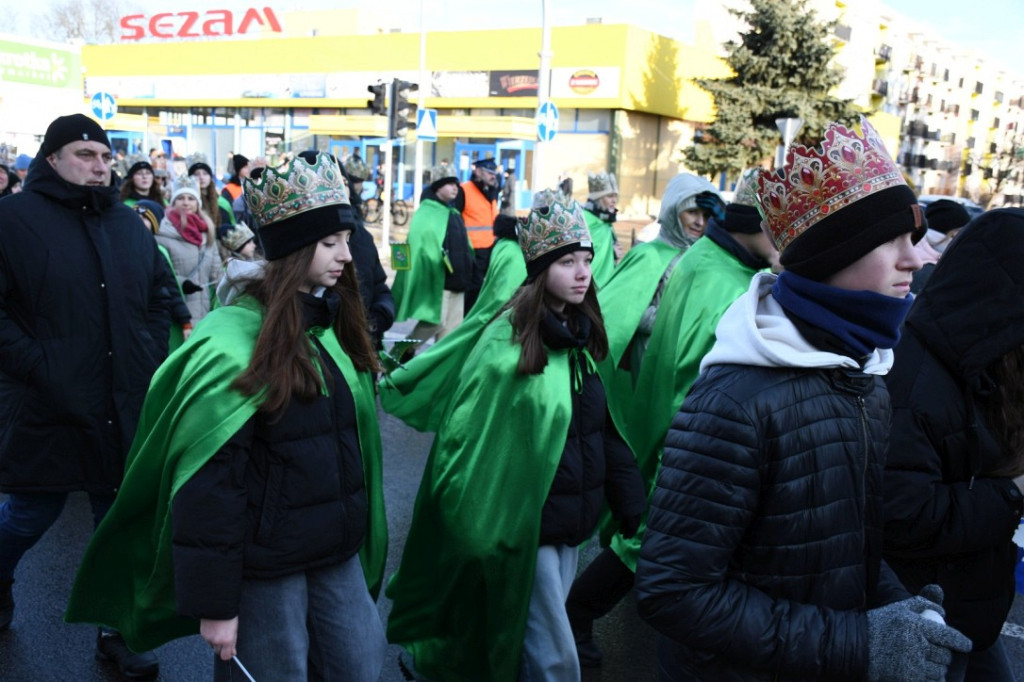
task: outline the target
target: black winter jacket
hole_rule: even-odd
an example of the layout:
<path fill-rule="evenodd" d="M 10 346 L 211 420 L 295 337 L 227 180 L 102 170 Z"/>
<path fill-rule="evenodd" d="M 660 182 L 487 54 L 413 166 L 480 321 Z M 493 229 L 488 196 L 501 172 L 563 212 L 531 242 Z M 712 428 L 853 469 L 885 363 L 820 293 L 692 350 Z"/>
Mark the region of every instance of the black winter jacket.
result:
<path fill-rule="evenodd" d="M 640 516 L 646 504 L 644 487 L 634 456 L 617 431 L 607 411 L 605 392 L 599 376 L 581 363 L 578 369 L 582 376 L 581 390 L 572 389 L 572 413 L 565 446 L 550 489 L 542 509 L 540 545 L 557 544 L 576 546 L 591 538 L 606 499 L 614 516 L 620 520 Z M 590 334 L 590 320 L 581 315 L 576 316 L 577 333 L 573 334 L 550 312 L 541 329 L 545 345 L 553 350 L 585 346 Z"/>
<path fill-rule="evenodd" d="M 679 678 L 719 682 L 767 680 L 861 680 L 867 668 L 867 608 L 908 596 L 881 562 L 883 459 L 889 421 L 889 402 L 882 378 L 843 368 L 760 367 L 722 364 L 709 366 L 699 377 L 667 433 L 661 470 L 653 494 L 636 580 L 640 614 L 665 636 L 689 648 Z"/>
<path fill-rule="evenodd" d="M 62 492 L 79 490 L 112 495 L 122 480 L 124 463 L 152 374 L 167 354 L 169 292 L 166 280 L 166 262 L 136 214 L 119 200 L 116 188 L 73 185 L 63 180 L 42 156 L 37 156 L 30 168 L 23 191 L 0 201 L 0 490 L 7 492 Z"/>
<path fill-rule="evenodd" d="M 947 622 L 971 638 L 977 651 L 995 643 L 1014 598 L 1017 551 L 1011 538 L 1021 519 L 1022 496 L 1010 478 L 993 473 L 1009 461 L 1007 448 L 986 420 L 995 387 L 988 368 L 1008 351 L 1024 344 L 1024 210 L 990 211 L 963 230 L 944 255 L 909 313 L 903 338 L 896 349 L 896 362 L 887 380 L 893 403 L 893 425 L 886 472 L 886 559 L 910 591 L 935 582 L 943 587 Z"/>
<path fill-rule="evenodd" d="M 237 615 L 242 578 L 276 578 L 309 569 L 337 564 L 355 555 L 363 543 L 368 511 L 353 395 L 336 365 L 318 343 L 321 361 L 332 377 L 332 393 L 309 402 L 293 400 L 278 421 L 258 411 L 195 476 L 180 489 L 173 502 L 173 543 L 176 597 L 180 614 L 198 618 L 229 619 Z M 333 317 L 323 299 L 304 295 L 310 326 L 329 326 Z"/>

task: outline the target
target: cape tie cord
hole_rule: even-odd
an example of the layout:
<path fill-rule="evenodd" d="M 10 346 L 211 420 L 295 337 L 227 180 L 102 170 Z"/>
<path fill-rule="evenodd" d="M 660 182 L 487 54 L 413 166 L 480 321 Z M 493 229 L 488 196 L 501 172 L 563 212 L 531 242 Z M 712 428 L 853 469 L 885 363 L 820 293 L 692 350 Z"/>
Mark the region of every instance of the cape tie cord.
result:
<path fill-rule="evenodd" d="M 572 348 L 569 353 L 573 384 L 574 391 L 578 394 L 582 394 L 583 384 L 583 370 L 580 360 L 581 354 L 585 361 L 587 372 L 592 374 L 597 372 L 597 367 L 595 362 L 589 352 L 585 347 L 581 349 L 577 348 Z"/>

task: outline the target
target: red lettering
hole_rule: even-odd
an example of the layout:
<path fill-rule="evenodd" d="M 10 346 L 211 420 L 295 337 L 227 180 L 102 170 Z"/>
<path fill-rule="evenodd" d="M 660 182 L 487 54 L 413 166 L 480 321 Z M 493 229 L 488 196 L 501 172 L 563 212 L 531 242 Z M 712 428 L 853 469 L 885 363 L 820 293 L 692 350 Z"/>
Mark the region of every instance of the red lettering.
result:
<path fill-rule="evenodd" d="M 144 23 L 136 24 L 135 21 L 144 22 L 145 15 L 141 14 L 135 14 L 122 17 L 119 22 L 123 31 L 121 36 L 121 40 L 139 40 L 145 36 L 145 28 Z"/>
<path fill-rule="evenodd" d="M 278 33 L 282 32 L 281 26 L 274 12 L 271 7 L 264 7 L 264 11 L 268 24 L 273 31 Z"/>
<path fill-rule="evenodd" d="M 209 10 L 202 13 L 195 11 L 185 11 L 176 13 L 164 12 L 155 14 L 148 18 L 143 14 L 132 14 L 120 18 L 119 23 L 122 30 L 121 41 L 139 40 L 147 37 L 160 38 L 190 38 L 228 36 L 260 28 L 281 34 L 282 30 L 280 21 L 271 7 L 259 9 L 253 7 L 246 10 L 235 31 L 236 25 L 232 11 L 224 9 Z"/>
<path fill-rule="evenodd" d="M 211 10 L 207 12 L 207 16 L 211 18 L 207 19 L 203 25 L 202 31 L 204 36 L 233 35 L 232 14 L 229 10 Z M 222 27 L 219 31 L 214 28 L 218 24 Z M 212 18 L 213 15 L 220 15 L 219 18 Z"/>
<path fill-rule="evenodd" d="M 165 23 L 164 20 L 175 16 L 170 13 L 160 13 L 152 16 L 149 22 L 149 26 L 150 34 L 155 37 L 166 38 L 171 38 L 175 35 L 173 31 L 175 27 L 172 23 Z M 161 32 L 167 30 L 171 32 Z"/>
<path fill-rule="evenodd" d="M 180 37 L 195 38 L 199 37 L 199 33 L 190 32 L 190 30 L 197 21 L 199 16 L 198 12 L 192 11 L 178 13 L 178 16 L 183 16 L 185 19 L 177 34 Z"/>

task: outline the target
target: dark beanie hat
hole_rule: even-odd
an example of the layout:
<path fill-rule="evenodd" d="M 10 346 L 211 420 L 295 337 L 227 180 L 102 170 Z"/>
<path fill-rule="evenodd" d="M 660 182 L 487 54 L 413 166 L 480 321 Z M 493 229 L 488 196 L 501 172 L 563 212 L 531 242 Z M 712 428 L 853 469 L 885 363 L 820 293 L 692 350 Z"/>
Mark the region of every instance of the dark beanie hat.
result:
<path fill-rule="evenodd" d="M 725 206 L 724 219 L 721 224 L 725 230 L 732 233 L 757 234 L 762 232 L 761 224 L 762 220 L 757 207 L 734 203 Z"/>
<path fill-rule="evenodd" d="M 150 200 L 138 200 L 133 207 L 136 213 L 147 223 L 147 227 L 155 234 L 158 230 L 165 213 L 163 207 L 157 202 Z"/>
<path fill-rule="evenodd" d="M 258 233 L 267 261 L 279 259 L 336 232 L 356 229 L 358 225 L 341 170 L 333 156 L 322 153 L 313 155 L 312 164 L 301 153 L 282 169 L 267 168 L 258 179 L 247 178 L 243 180 L 245 203 L 260 225 Z"/>
<path fill-rule="evenodd" d="M 69 143 L 76 141 L 96 141 L 110 148 L 112 147 L 105 132 L 96 121 L 82 114 L 73 114 L 66 116 L 61 116 L 51 122 L 46 131 L 40 150 L 43 157 L 48 156 Z"/>
<path fill-rule="evenodd" d="M 517 229 L 519 221 L 516 217 L 503 214 L 499 214 L 495 219 L 493 230 L 494 235 L 496 239 L 507 239 L 518 240 Z"/>
<path fill-rule="evenodd" d="M 958 202 L 946 199 L 941 199 L 929 204 L 925 211 L 925 215 L 927 219 L 929 228 L 947 235 L 952 230 L 965 226 L 970 220 L 970 216 L 966 209 Z"/>
<path fill-rule="evenodd" d="M 214 175 L 211 167 L 205 162 L 201 161 L 197 161 L 188 167 L 187 171 L 187 175 L 191 176 L 194 175 L 197 170 L 202 170 L 206 171 L 209 175 L 213 176 Z"/>
<path fill-rule="evenodd" d="M 147 161 L 142 160 L 135 163 L 129 168 L 125 176 L 126 179 L 131 177 L 137 172 L 144 169 L 153 172 L 153 168 L 151 164 Z"/>
<path fill-rule="evenodd" d="M 907 185 L 896 185 L 862 198 L 823 219 L 801 234 L 781 253 L 780 262 L 786 269 L 809 279 L 821 281 L 847 267 L 879 246 L 905 233 L 912 233 L 915 244 L 927 230 L 913 191 Z"/>
<path fill-rule="evenodd" d="M 242 169 L 249 165 L 250 162 L 248 158 L 240 154 L 235 154 L 232 159 L 233 174 L 238 175 Z"/>

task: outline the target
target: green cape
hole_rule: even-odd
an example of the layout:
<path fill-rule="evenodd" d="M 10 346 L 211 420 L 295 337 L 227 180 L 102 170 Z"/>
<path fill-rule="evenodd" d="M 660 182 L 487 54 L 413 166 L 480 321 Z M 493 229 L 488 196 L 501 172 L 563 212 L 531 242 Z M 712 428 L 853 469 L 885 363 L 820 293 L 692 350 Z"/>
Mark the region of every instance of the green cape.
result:
<path fill-rule="evenodd" d="M 594 258 L 592 264 L 592 279 L 599 288 L 605 285 L 613 274 L 615 266 L 614 241 L 614 226 L 602 220 L 589 210 L 583 210 L 594 248 Z"/>
<path fill-rule="evenodd" d="M 524 281 L 526 276 L 525 261 L 518 243 L 508 239 L 498 239 L 493 248 L 489 267 L 478 298 L 469 313 L 453 332 L 382 379 L 379 385 L 382 408 L 415 429 L 426 432 L 438 431 L 447 403 L 443 397 L 452 395 L 462 367 L 486 326 Z"/>
<path fill-rule="evenodd" d="M 234 213 L 232 205 L 225 197 L 218 195 L 218 201 L 217 199 L 218 208 L 223 209 L 227 215 L 231 225 L 237 225 L 237 219 Z M 214 218 L 216 219 L 220 217 L 219 216 Z"/>
<path fill-rule="evenodd" d="M 207 315 L 186 343 L 159 368 L 148 391 L 133 446 L 128 456 L 124 480 L 112 508 L 94 534 L 80 566 L 65 617 L 68 622 L 98 623 L 118 628 L 131 649 L 144 652 L 176 638 L 198 633 L 198 621 L 177 615 L 173 574 L 171 527 L 171 501 L 177 492 L 256 411 L 260 397 L 245 397 L 228 386 L 248 365 L 263 316 L 250 298 L 238 304 L 219 308 Z M 330 329 L 318 337 L 345 378 L 354 398 L 369 508 L 367 534 L 359 554 L 370 590 L 375 596 L 382 581 L 387 551 L 387 532 L 382 493 L 381 441 L 370 374 L 357 371 Z"/>
<path fill-rule="evenodd" d="M 410 252 L 410 269 L 397 271 L 391 291 L 398 306 L 395 322 L 411 319 L 437 325 L 441 322 L 441 308 L 446 270 L 443 255 L 443 246 L 450 214 L 459 211 L 433 199 L 425 199 L 413 215 L 408 234 L 408 241 Z"/>
<path fill-rule="evenodd" d="M 758 271 L 748 267 L 708 238 L 702 238 L 689 248 L 674 269 L 664 289 L 649 343 L 638 373 L 635 387 L 625 390 L 623 386 L 630 386 L 629 373 L 616 368 L 616 393 L 608 395 L 609 411 L 618 429 L 635 454 L 648 494 L 652 491 L 666 434 L 673 418 L 698 375 L 701 361 L 714 344 L 717 323 L 731 303 L 749 288 L 751 277 Z M 633 538 L 625 539 L 616 531 L 618 523 L 608 517 L 602 524 L 602 535 L 613 534 L 610 545 L 626 566 L 635 570 L 646 521 L 646 511 L 640 530 Z M 601 366 L 602 377 L 613 368 L 606 364 Z"/>
<path fill-rule="evenodd" d="M 385 592 L 394 602 L 388 621 L 388 638 L 412 652 L 418 672 L 439 682 L 516 680 L 518 675 L 526 618 L 534 576 L 542 509 L 563 451 L 572 410 L 569 351 L 548 351 L 549 363 L 540 375 L 525 376 L 515 373 L 521 347 L 514 342 L 507 312 L 488 326 L 468 359 L 429 456 L 417 496 L 412 523 L 398 572 L 391 579 Z"/>

